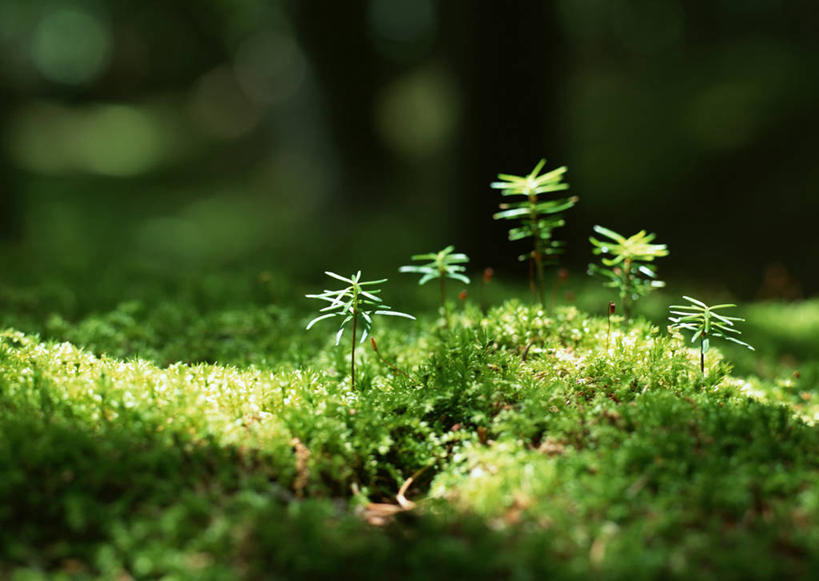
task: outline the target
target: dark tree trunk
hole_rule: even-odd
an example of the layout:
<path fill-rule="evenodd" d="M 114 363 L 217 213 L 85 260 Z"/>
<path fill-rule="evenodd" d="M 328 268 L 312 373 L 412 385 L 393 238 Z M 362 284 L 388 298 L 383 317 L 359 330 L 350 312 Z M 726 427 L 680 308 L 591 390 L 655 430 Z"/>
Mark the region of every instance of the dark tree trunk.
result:
<path fill-rule="evenodd" d="M 346 209 L 362 205 L 376 194 L 383 197 L 382 176 L 391 170 L 386 165 L 389 159 L 379 139 L 373 117 L 373 111 L 377 93 L 385 79 L 387 68 L 373 48 L 367 15 L 368 2 L 361 0 L 351 0 L 343 2 L 327 2 L 315 0 L 301 0 L 293 6 L 293 15 L 299 42 L 304 48 L 317 77 L 322 100 L 321 104 L 340 163 L 341 181 L 338 193 Z"/>
<path fill-rule="evenodd" d="M 547 157 L 548 168 L 566 163 L 565 149 L 562 145 L 561 104 L 563 85 L 567 80 L 564 43 L 552 4 L 525 0 L 514 0 L 508 2 L 442 3 L 441 26 L 452 66 L 461 87 L 465 121 L 459 149 L 459 181 L 458 198 L 453 206 L 459 208 L 460 238 L 473 252 L 475 265 L 511 265 L 514 257 L 526 251 L 525 245 L 505 242 L 508 225 L 491 221 L 491 214 L 497 210 L 499 195 L 488 188 L 498 172 L 521 174 L 529 172 L 541 157 Z M 525 265 L 519 268 L 525 273 Z"/>
<path fill-rule="evenodd" d="M 22 233 L 22 207 L 16 169 L 7 157 L 5 152 L 0 147 L 0 241 L 11 242 L 19 240 Z M 12 110 L 13 101 L 11 97 L 0 90 L 0 136 L 5 135 L 10 110 Z"/>

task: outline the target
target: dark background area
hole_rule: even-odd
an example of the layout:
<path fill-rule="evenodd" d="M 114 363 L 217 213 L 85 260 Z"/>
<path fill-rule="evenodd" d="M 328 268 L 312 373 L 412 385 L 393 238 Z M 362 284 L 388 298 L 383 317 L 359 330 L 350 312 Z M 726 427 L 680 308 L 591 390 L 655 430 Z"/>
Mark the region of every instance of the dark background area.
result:
<path fill-rule="evenodd" d="M 488 186 L 498 172 L 525 174 L 544 156 L 550 167 L 567 164 L 571 191 L 581 199 L 558 236 L 569 242 L 564 263 L 580 274 L 591 257 L 587 238 L 596 222 L 630 235 L 643 227 L 668 244 L 672 254 L 660 266 L 664 278 L 720 287 L 742 298 L 798 298 L 819 292 L 818 240 L 819 23 L 813 2 L 792 0 L 655 1 L 437 2 L 432 0 L 300 1 L 219 0 L 131 1 L 1 0 L 0 9 L 0 232 L 6 281 L 67 269 L 97 272 L 128 261 L 175 273 L 250 264 L 314 279 L 324 269 L 343 271 L 363 267 L 376 274 L 392 272 L 412 254 L 454 244 L 471 256 L 475 270 L 488 265 L 524 278 L 527 270 L 514 262 L 520 248 L 506 241 L 505 225 L 491 221 L 500 196 Z"/>

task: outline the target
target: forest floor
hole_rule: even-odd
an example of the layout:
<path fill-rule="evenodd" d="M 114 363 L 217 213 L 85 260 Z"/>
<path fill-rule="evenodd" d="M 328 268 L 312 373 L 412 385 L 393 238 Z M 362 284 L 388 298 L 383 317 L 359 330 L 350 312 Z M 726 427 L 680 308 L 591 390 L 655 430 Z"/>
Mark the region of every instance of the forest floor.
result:
<path fill-rule="evenodd" d="M 349 334 L 337 348 L 330 322 L 305 331 L 311 305 L 301 292 L 269 273 L 244 277 L 204 276 L 181 287 L 120 285 L 87 297 L 60 283 L 0 288 L 0 577 L 15 579 L 135 579 L 316 578 L 354 575 L 359 578 L 653 578 L 744 579 L 819 576 L 819 399 L 819 301 L 752 304 L 742 309 L 744 336 L 758 351 L 711 349 L 701 375 L 698 352 L 662 324 L 668 296 L 647 300 L 641 317 L 629 322 L 588 314 L 603 298 L 585 296 L 542 310 L 523 297 L 503 300 L 496 288 L 483 311 L 476 297 L 452 302 L 452 328 L 443 329 L 433 304 L 421 299 L 415 312 L 386 296 L 393 307 L 419 314 L 418 321 L 378 320 L 374 327 L 380 358 L 367 343 L 359 345 L 355 391 L 349 379 Z"/>

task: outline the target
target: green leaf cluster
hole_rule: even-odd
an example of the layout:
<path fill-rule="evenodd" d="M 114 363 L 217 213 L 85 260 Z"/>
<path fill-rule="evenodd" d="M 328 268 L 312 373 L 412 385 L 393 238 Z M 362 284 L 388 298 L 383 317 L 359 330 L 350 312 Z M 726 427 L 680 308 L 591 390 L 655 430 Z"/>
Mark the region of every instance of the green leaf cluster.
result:
<path fill-rule="evenodd" d="M 691 297 L 683 296 L 691 305 L 673 305 L 669 307 L 671 314 L 677 316 L 668 318 L 673 324 L 669 327 L 674 330 L 689 330 L 694 332 L 690 342 L 695 343 L 699 338 L 701 342 L 701 353 L 706 353 L 710 347 L 710 341 L 712 337 L 721 338 L 741 345 L 749 349 L 754 350 L 752 346 L 735 338 L 732 334 L 738 335 L 742 333 L 734 327 L 735 322 L 746 321 L 742 318 L 722 315 L 714 312 L 721 309 L 736 307 L 736 304 L 722 304 L 711 306 Z"/>
<path fill-rule="evenodd" d="M 410 258 L 414 261 L 429 261 L 425 265 L 406 265 L 399 268 L 401 273 L 417 273 L 422 275 L 419 281 L 419 286 L 437 278 L 451 278 L 469 285 L 470 279 L 463 274 L 467 268 L 462 265 L 469 261 L 468 255 L 461 253 L 454 253 L 455 247 L 450 245 L 438 252 L 414 255 Z"/>
<path fill-rule="evenodd" d="M 361 270 L 348 279 L 330 271 L 325 271 L 326 275 L 348 284 L 340 290 L 326 290 L 318 294 L 309 294 L 305 297 L 326 301 L 331 303 L 319 311 L 324 313 L 310 321 L 306 327 L 307 331 L 320 320 L 337 317 L 342 319 L 336 338 L 336 346 L 339 342 L 347 324 L 355 320 L 360 316 L 363 321 L 363 330 L 361 338 L 361 343 L 365 340 L 371 329 L 374 315 L 385 315 L 402 317 L 415 320 L 413 316 L 402 312 L 394 311 L 377 296 L 382 290 L 377 288 L 371 288 L 384 283 L 388 279 L 383 279 L 372 281 L 361 281 Z M 371 289 L 364 291 L 364 286 Z"/>
<path fill-rule="evenodd" d="M 595 255 L 604 255 L 601 259 L 602 265 L 589 264 L 588 273 L 600 275 L 606 279 L 605 286 L 617 288 L 627 317 L 630 315 L 631 303 L 655 289 L 665 286 L 664 282 L 657 279 L 656 269 L 650 265 L 656 258 L 667 256 L 669 253 L 665 244 L 653 244 L 656 235 L 643 230 L 627 238 L 614 231 L 596 224 L 593 229 L 604 240 L 598 240 L 593 236 L 589 238 Z"/>
<path fill-rule="evenodd" d="M 507 174 L 498 174 L 499 181 L 491 183 L 492 188 L 501 190 L 501 195 L 506 197 L 522 196 L 526 199 L 507 202 L 500 205 L 501 211 L 494 214 L 493 219 L 517 220 L 519 225 L 509 230 L 509 240 L 514 241 L 530 238 L 535 239 L 533 252 L 520 255 L 519 260 L 524 261 L 532 258 L 534 254 L 537 259 L 552 257 L 562 252 L 564 243 L 552 239 L 553 230 L 564 225 L 565 221 L 559 214 L 575 205 L 578 199 L 574 196 L 555 199 L 544 199 L 543 194 L 567 190 L 570 185 L 562 181 L 567 168 L 563 166 L 538 176 L 546 163 L 545 159 L 541 159 L 531 172 L 525 176 L 518 176 Z"/>

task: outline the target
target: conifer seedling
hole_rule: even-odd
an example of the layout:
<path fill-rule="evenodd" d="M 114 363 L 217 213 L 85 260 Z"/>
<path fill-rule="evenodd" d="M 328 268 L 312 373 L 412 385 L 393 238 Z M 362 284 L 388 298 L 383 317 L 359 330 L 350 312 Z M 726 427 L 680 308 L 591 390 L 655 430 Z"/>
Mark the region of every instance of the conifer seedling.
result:
<path fill-rule="evenodd" d="M 656 234 L 648 234 L 643 230 L 627 238 L 609 229 L 596 225 L 594 231 L 608 240 L 601 240 L 589 237 L 595 255 L 610 255 L 601 257 L 602 266 L 590 263 L 588 270 L 589 275 L 598 274 L 606 279 L 605 286 L 618 289 L 621 302 L 626 320 L 630 319 L 633 303 L 653 290 L 665 286 L 664 282 L 657 279 L 656 270 L 651 264 L 657 258 L 667 256 L 669 253 L 665 244 L 652 244 Z"/>
<path fill-rule="evenodd" d="M 305 297 L 322 300 L 331 303 L 320 310 L 323 314 L 310 321 L 306 327 L 307 331 L 320 320 L 336 317 L 342 318 L 336 337 L 336 346 L 340 341 L 343 333 L 348 323 L 352 323 L 351 362 L 350 376 L 352 389 L 355 390 L 355 366 L 357 327 L 360 321 L 363 326 L 360 341 L 363 342 L 371 331 L 374 315 L 385 315 L 402 317 L 415 320 L 413 316 L 402 312 L 394 311 L 377 296 L 382 291 L 377 286 L 384 283 L 388 279 L 383 279 L 372 281 L 361 281 L 361 270 L 347 279 L 335 273 L 326 271 L 326 275 L 345 283 L 347 286 L 338 290 L 326 290 L 318 294 L 309 294 Z"/>
<path fill-rule="evenodd" d="M 721 304 L 713 306 L 709 306 L 699 300 L 686 296 L 682 297 L 691 304 L 685 305 L 673 305 L 669 307 L 671 314 L 677 316 L 668 318 L 673 324 L 669 327 L 673 330 L 687 330 L 694 331 L 691 342 L 700 341 L 700 372 L 704 374 L 704 357 L 710 346 L 710 338 L 721 338 L 741 345 L 753 351 L 755 349 L 750 345 L 737 339 L 729 334 L 742 334 L 734 327 L 734 323 L 745 319 L 737 317 L 730 317 L 718 314 L 714 311 L 737 306 L 733 304 Z"/>
<path fill-rule="evenodd" d="M 454 253 L 455 247 L 450 245 L 438 252 L 414 255 L 410 259 L 417 261 L 426 261 L 426 264 L 400 266 L 399 271 L 405 273 L 416 273 L 422 275 L 419 281 L 419 286 L 437 278 L 440 282 L 441 301 L 445 325 L 448 329 L 450 325 L 448 311 L 446 303 L 446 278 L 457 280 L 466 284 L 470 284 L 470 279 L 462 273 L 467 269 L 463 265 L 469 261 L 468 255 L 461 253 Z"/>
<path fill-rule="evenodd" d="M 491 183 L 492 188 L 501 190 L 501 196 L 521 196 L 525 199 L 500 204 L 501 211 L 494 214 L 492 218 L 518 221 L 518 225 L 510 229 L 508 237 L 511 242 L 528 238 L 532 238 L 532 250 L 519 256 L 520 261 L 529 261 L 530 283 L 534 294 L 539 298 L 541 306 L 545 308 L 544 271 L 545 265 L 556 261 L 556 257 L 562 252 L 564 244 L 553 239 L 553 231 L 566 223 L 560 214 L 575 205 L 578 199 L 576 196 L 553 199 L 546 199 L 545 194 L 569 189 L 569 185 L 562 181 L 567 168 L 564 166 L 539 175 L 545 164 L 545 159 L 541 159 L 532 171 L 527 176 L 518 176 L 507 174 L 498 174 L 499 181 Z"/>

